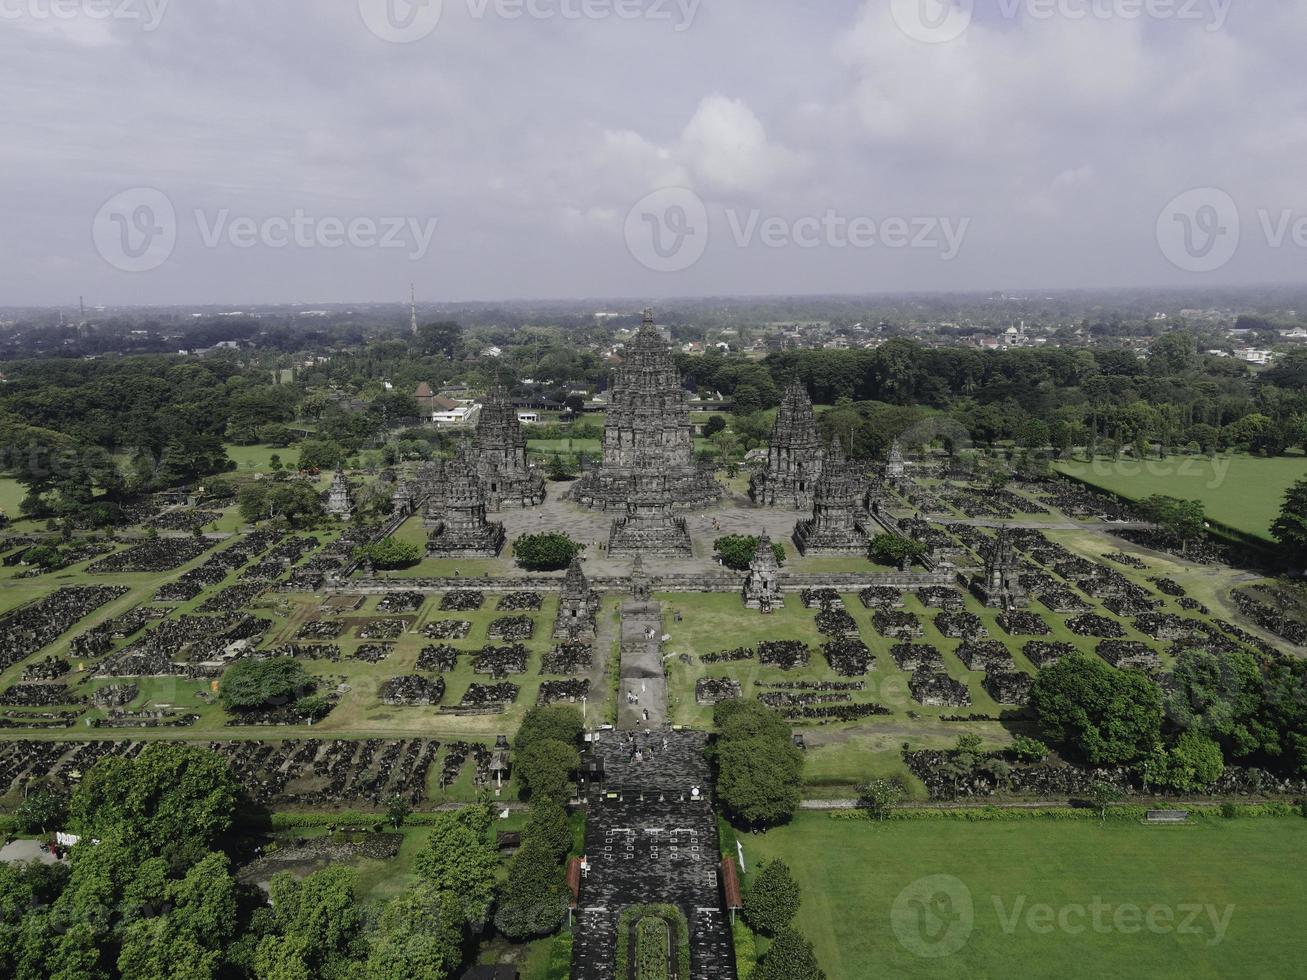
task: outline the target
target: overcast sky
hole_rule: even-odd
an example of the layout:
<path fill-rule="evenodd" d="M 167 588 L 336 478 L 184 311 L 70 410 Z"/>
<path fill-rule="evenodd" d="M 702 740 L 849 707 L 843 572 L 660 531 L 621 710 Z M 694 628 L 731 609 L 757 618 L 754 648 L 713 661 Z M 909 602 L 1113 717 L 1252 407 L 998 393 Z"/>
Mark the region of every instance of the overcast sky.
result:
<path fill-rule="evenodd" d="M 0 305 L 91 303 L 315 303 L 406 299 L 411 280 L 426 301 L 1301 282 L 1307 251 L 1306 4 L 1282 0 L 982 0 L 939 10 L 940 0 L 538 0 L 424 0 L 0 0 L 0 208 Z"/>

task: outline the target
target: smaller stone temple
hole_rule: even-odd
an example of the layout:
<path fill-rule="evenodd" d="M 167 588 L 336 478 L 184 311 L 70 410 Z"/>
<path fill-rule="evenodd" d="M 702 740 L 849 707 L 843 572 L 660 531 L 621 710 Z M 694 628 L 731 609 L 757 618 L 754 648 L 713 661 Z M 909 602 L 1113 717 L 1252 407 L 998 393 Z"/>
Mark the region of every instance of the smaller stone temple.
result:
<path fill-rule="evenodd" d="M 904 480 L 906 473 L 906 464 L 900 441 L 896 438 L 892 443 L 888 453 L 885 474 L 887 480 L 891 482 L 898 482 Z"/>
<path fill-rule="evenodd" d="M 1020 581 L 1021 563 L 1008 528 L 1000 528 L 986 558 L 983 574 L 972 581 L 972 590 L 989 608 L 1026 608 L 1029 604 L 1028 592 Z"/>
<path fill-rule="evenodd" d="M 847 459 L 842 443 L 837 438 L 826 454 L 821 475 L 814 490 L 812 517 L 797 524 L 793 533 L 793 539 L 801 555 L 865 555 L 869 544 L 869 538 L 862 512 L 864 497 L 865 477 L 861 464 Z"/>
<path fill-rule="evenodd" d="M 630 478 L 630 495 L 626 502 L 626 515 L 613 521 L 607 548 L 609 555 L 616 557 L 645 555 L 664 558 L 687 558 L 692 556 L 692 545 L 686 519 L 677 514 L 670 500 L 667 477 L 654 473 Z"/>
<path fill-rule="evenodd" d="M 769 612 L 785 605 L 779 582 L 779 567 L 770 537 L 764 534 L 759 540 L 743 589 L 744 604 L 748 608 Z"/>
<path fill-rule="evenodd" d="M 767 465 L 751 476 L 749 494 L 753 503 L 774 507 L 791 507 L 797 511 L 811 508 L 816 485 L 821 475 L 823 455 L 816 419 L 807 389 L 796 380 L 786 388 L 778 410 L 769 445 Z"/>
<path fill-rule="evenodd" d="M 352 513 L 354 508 L 350 487 L 344 472 L 343 468 L 337 468 L 330 487 L 326 507 L 326 513 L 330 516 L 346 520 Z"/>
<path fill-rule="evenodd" d="M 543 503 L 545 498 L 544 478 L 529 465 L 525 440 L 514 408 L 505 389 L 496 386 L 489 394 L 481 410 L 475 430 L 474 445 L 477 461 L 477 471 L 485 494 L 487 505 L 491 510 L 532 507 Z"/>
<path fill-rule="evenodd" d="M 428 539 L 427 554 L 433 557 L 490 558 L 498 556 L 504 544 L 506 533 L 503 524 L 488 522 L 484 492 L 476 470 L 474 453 L 464 442 L 455 458 L 445 467 L 444 496 L 440 503 L 440 514 Z"/>
<path fill-rule="evenodd" d="M 554 639 L 575 642 L 594 640 L 596 632 L 596 620 L 600 602 L 599 595 L 591 589 L 579 558 L 573 558 L 563 582 L 558 613 L 554 631 Z"/>

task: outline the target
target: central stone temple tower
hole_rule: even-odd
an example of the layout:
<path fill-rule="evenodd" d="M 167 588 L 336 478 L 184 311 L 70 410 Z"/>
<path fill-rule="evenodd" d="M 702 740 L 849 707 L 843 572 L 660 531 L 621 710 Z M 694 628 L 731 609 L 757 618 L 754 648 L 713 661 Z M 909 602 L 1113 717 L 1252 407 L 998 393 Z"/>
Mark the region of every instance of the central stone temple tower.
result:
<path fill-rule="evenodd" d="M 543 503 L 545 498 L 545 485 L 543 477 L 529 466 L 525 439 L 511 401 L 503 388 L 497 387 L 490 392 L 478 418 L 474 439 L 478 475 L 485 495 L 487 506 L 492 510 L 533 507 Z"/>
<path fill-rule="evenodd" d="M 599 469 L 586 475 L 572 492 L 575 499 L 591 508 L 625 510 L 633 482 L 644 475 L 665 478 L 670 504 L 679 509 L 695 509 L 717 502 L 723 492 L 710 473 L 695 463 L 693 453 L 693 426 L 689 417 L 689 395 L 682 385 L 669 345 L 654 325 L 652 311 L 646 311 L 642 328 L 622 352 L 623 363 L 613 371 L 603 438 L 602 464 Z"/>
<path fill-rule="evenodd" d="M 807 389 L 797 379 L 787 387 L 778 410 L 770 441 L 766 468 L 755 473 L 751 479 L 749 493 L 754 503 L 769 506 L 791 507 L 797 511 L 811 508 L 816 485 L 821 476 L 823 455 L 814 411 Z"/>
<path fill-rule="evenodd" d="M 972 581 L 973 591 L 988 607 L 1010 609 L 1027 607 L 1029 603 L 1028 594 L 1020 579 L 1021 563 L 1009 529 L 1004 527 L 999 529 L 986 555 L 983 575 Z"/>
<path fill-rule="evenodd" d="M 610 535 L 609 552 L 615 555 L 643 553 L 652 556 L 689 556 L 690 541 L 685 521 L 676 512 L 709 506 L 720 499 L 722 490 L 710 471 L 694 461 L 693 426 L 689 417 L 689 395 L 683 387 L 670 347 L 654 325 L 652 310 L 646 310 L 642 328 L 622 352 L 623 362 L 613 373 L 603 439 L 601 467 L 584 475 L 571 492 L 572 499 L 592 509 L 620 512 Z"/>

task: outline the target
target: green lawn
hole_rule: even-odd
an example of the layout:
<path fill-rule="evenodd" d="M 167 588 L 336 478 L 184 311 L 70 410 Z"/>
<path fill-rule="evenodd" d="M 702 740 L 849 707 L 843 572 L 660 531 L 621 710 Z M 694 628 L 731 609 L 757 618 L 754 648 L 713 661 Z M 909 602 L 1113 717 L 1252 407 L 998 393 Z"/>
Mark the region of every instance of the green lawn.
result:
<path fill-rule="evenodd" d="M 743 841 L 750 872 L 763 860 L 783 858 L 804 889 L 798 926 L 816 945 L 817 955 L 830 980 L 911 977 L 1168 977 L 1301 977 L 1301 941 L 1296 927 L 1307 866 L 1307 822 L 1296 818 L 1213 820 L 1186 827 L 1149 827 L 1131 823 L 1027 821 L 977 824 L 939 820 L 883 823 L 835 820 L 820 814 L 801 814 L 791 825 Z M 1100 901 L 1110 908 L 1098 915 L 1103 931 L 1094 930 L 1093 904 Z M 955 936 L 966 940 L 954 953 L 943 944 Z M 1180 924 L 1203 932 L 1178 934 Z M 969 906 L 974 925 L 965 928 Z"/>
<path fill-rule="evenodd" d="M 299 459 L 299 449 L 294 446 L 283 448 L 275 448 L 264 445 L 242 446 L 227 444 L 225 447 L 228 457 L 237 464 L 237 473 L 249 473 L 262 471 L 271 472 L 271 455 L 278 455 L 283 465 L 293 470 Z"/>
<path fill-rule="evenodd" d="M 1307 478 L 1307 457 L 1292 456 L 1267 459 L 1242 455 L 1224 455 L 1215 457 L 1172 457 L 1142 461 L 1130 459 L 1112 461 L 1102 458 L 1089 462 L 1077 460 L 1056 464 L 1058 470 L 1110 491 L 1138 500 L 1157 494 L 1203 501 L 1209 517 L 1242 531 L 1268 539 L 1270 525 L 1277 516 L 1286 490 L 1296 481 Z"/>

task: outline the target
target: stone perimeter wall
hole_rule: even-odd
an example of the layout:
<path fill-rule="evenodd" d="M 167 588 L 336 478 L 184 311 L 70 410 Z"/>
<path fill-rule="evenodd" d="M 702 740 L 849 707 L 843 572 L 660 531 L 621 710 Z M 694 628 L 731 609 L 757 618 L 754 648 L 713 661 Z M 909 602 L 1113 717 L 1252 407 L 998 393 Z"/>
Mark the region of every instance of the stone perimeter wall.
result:
<path fill-rule="evenodd" d="M 522 575 L 511 577 L 492 577 L 358 579 L 326 585 L 323 592 L 330 594 L 380 594 L 409 591 L 426 592 L 444 592 L 456 590 L 476 590 L 488 592 L 543 591 L 561 588 L 563 575 Z M 920 572 L 781 574 L 778 581 L 783 592 L 793 593 L 812 588 L 835 588 L 845 592 L 856 592 L 868 587 L 885 586 L 907 589 L 956 585 L 956 574 L 950 571 Z M 696 574 L 647 576 L 652 591 L 698 593 L 737 592 L 742 591 L 745 575 L 741 573 L 709 575 Z M 594 577 L 589 580 L 592 589 L 601 592 L 629 592 L 631 585 L 630 577 Z"/>

